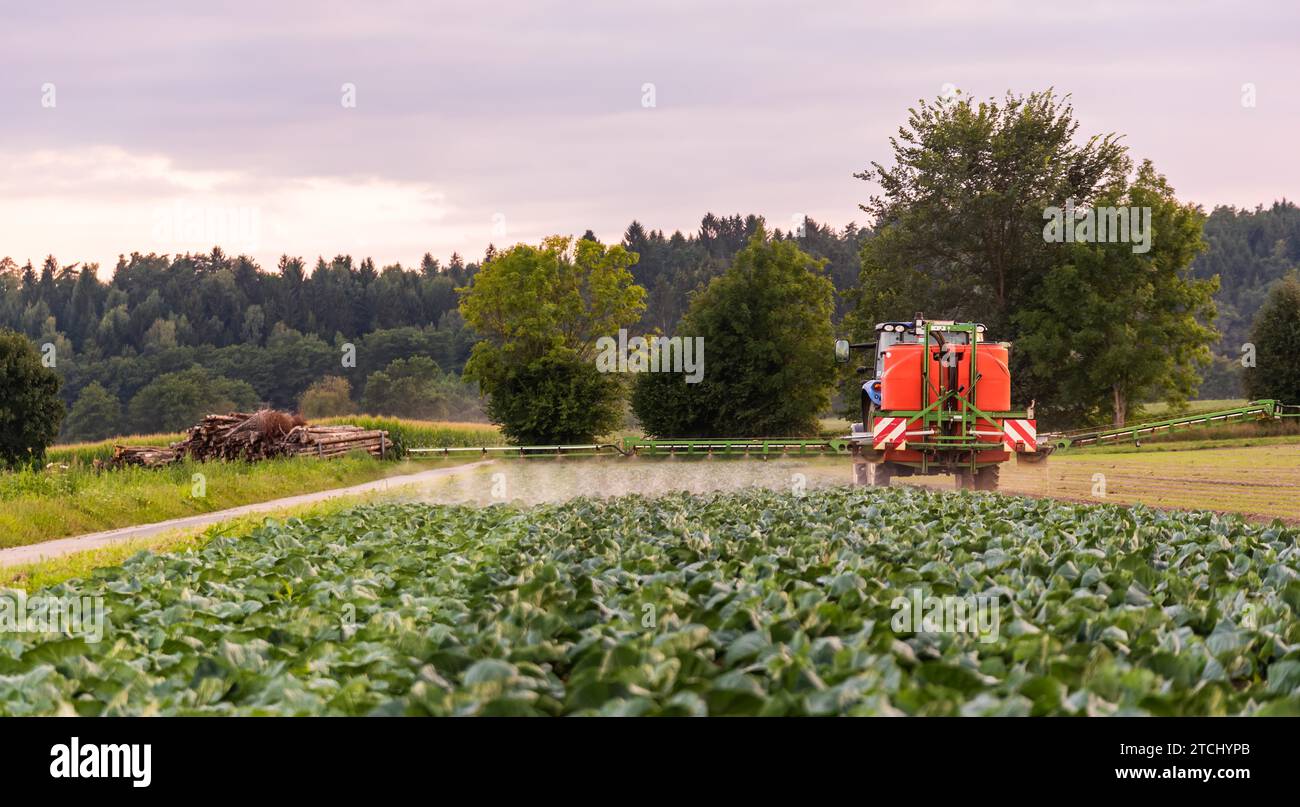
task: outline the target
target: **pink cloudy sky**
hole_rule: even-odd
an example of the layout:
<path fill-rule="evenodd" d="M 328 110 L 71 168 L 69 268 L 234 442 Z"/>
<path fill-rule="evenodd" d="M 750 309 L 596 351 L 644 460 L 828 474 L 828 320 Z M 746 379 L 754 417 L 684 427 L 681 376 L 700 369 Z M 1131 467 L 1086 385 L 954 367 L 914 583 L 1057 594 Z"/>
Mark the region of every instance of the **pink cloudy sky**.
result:
<path fill-rule="evenodd" d="M 633 217 L 654 228 L 694 230 L 702 213 L 756 212 L 781 228 L 801 212 L 838 226 L 855 219 L 872 188 L 850 176 L 872 160 L 888 161 L 887 139 L 905 119 L 907 107 L 950 84 L 978 97 L 1052 87 L 1071 94 L 1085 132 L 1121 131 L 1136 157 L 1151 157 L 1184 199 L 1251 207 L 1300 192 L 1300 9 L 1290 2 L 936 2 L 840 3 L 660 1 L 636 2 L 196 3 L 70 3 L 6 3 L 0 10 L 0 253 L 19 260 L 98 261 L 108 270 L 121 252 L 207 250 L 215 242 L 271 265 L 282 252 L 312 258 L 344 252 L 411 264 L 425 251 L 480 257 L 486 247 L 590 229 L 615 240 Z M 355 86 L 355 108 L 342 105 L 344 84 Z M 1255 86 L 1256 106 L 1241 103 L 1246 83 Z M 654 107 L 642 106 L 646 83 L 654 84 Z"/>

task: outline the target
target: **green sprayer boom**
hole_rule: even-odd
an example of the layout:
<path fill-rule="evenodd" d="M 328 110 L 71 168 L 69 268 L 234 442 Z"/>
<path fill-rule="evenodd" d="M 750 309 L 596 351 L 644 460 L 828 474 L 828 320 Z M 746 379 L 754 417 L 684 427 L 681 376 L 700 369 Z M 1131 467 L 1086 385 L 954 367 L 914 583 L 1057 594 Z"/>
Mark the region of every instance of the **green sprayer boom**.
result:
<path fill-rule="evenodd" d="M 407 453 L 416 457 L 443 457 L 472 455 L 509 457 L 588 456 L 603 455 L 638 456 L 712 456 L 716 455 L 766 458 L 779 456 L 846 455 L 852 454 L 853 442 L 848 439 L 760 438 L 720 438 L 654 439 L 639 437 L 625 437 L 615 442 L 560 445 L 453 447 L 419 447 L 407 449 Z M 1287 405 L 1273 399 L 1263 399 L 1238 407 L 1186 415 L 1170 419 L 1111 427 L 1044 433 L 1037 435 L 1039 445 L 1058 449 L 1116 443 L 1130 439 L 1136 442 L 1142 438 L 1173 430 L 1192 427 L 1205 427 L 1253 421 L 1300 417 L 1300 405 Z"/>
<path fill-rule="evenodd" d="M 665 454 L 708 455 L 712 454 L 761 456 L 800 455 L 822 454 L 827 455 L 848 454 L 850 449 L 848 441 L 841 439 L 759 438 L 742 439 L 724 438 L 686 439 L 650 439 L 629 437 L 622 440 L 624 453 L 633 454 L 661 455 Z"/>
<path fill-rule="evenodd" d="M 408 449 L 407 453 L 417 457 L 443 457 L 473 455 L 509 457 L 588 456 L 601 455 L 644 456 L 741 456 L 763 458 L 782 456 L 846 456 L 852 453 L 852 441 L 845 439 L 760 438 L 722 438 L 654 439 L 639 437 L 625 437 L 615 442 L 559 445 L 456 447 L 420 447 Z M 1051 446 L 1058 450 L 1086 446 L 1118 443 L 1130 439 L 1134 441 L 1164 432 L 1191 427 L 1205 427 L 1253 421 L 1300 417 L 1300 405 L 1286 405 L 1276 400 L 1264 399 L 1239 407 L 1187 415 L 1158 421 L 1040 434 L 1038 440 L 1040 446 Z"/>
<path fill-rule="evenodd" d="M 588 456 L 603 454 L 664 456 L 675 455 L 709 456 L 718 455 L 769 457 L 791 455 L 847 455 L 850 449 L 847 441 L 838 439 L 764 438 L 723 438 L 655 439 L 635 437 L 626 437 L 615 443 L 560 445 L 466 447 L 429 447 L 408 449 L 408 453 L 418 456 L 459 456 L 475 454 L 511 457 Z"/>
<path fill-rule="evenodd" d="M 1282 404 L 1278 400 L 1264 399 L 1251 402 L 1244 406 L 1187 415 L 1159 421 L 1125 425 L 1116 427 L 1086 429 L 1041 435 L 1059 448 L 1119 442 L 1128 439 L 1135 441 L 1164 432 L 1189 427 L 1205 427 L 1259 420 L 1279 419 L 1285 417 L 1300 417 L 1300 406 Z"/>

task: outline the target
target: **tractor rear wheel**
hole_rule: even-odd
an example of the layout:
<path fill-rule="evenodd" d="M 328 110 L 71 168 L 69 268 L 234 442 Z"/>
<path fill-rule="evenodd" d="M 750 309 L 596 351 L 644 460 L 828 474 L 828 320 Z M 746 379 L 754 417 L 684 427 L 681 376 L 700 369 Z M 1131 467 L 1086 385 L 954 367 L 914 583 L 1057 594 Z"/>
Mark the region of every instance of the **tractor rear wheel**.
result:
<path fill-rule="evenodd" d="M 887 463 L 867 463 L 862 466 L 865 470 L 864 477 L 862 484 L 877 487 L 889 487 L 894 476 L 894 470 Z"/>
<path fill-rule="evenodd" d="M 974 486 L 976 490 L 988 491 L 993 492 L 998 490 L 1000 465 L 995 464 L 981 467 L 975 474 L 974 479 Z"/>
<path fill-rule="evenodd" d="M 954 471 L 957 489 L 964 490 L 997 491 L 999 481 L 999 465 L 987 465 L 972 472 L 970 468 L 959 468 Z"/>
<path fill-rule="evenodd" d="M 973 478 L 970 469 L 966 468 L 959 468 L 954 471 L 955 486 L 959 490 L 971 489 L 973 486 Z"/>

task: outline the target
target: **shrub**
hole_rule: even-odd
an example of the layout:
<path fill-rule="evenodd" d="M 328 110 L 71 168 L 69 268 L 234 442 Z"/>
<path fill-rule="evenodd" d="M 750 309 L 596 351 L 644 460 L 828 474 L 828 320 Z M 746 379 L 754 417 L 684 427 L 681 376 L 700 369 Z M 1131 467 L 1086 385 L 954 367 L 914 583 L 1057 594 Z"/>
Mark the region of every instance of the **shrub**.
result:
<path fill-rule="evenodd" d="M 515 444 L 562 444 L 587 443 L 618 428 L 622 420 L 622 389 L 613 377 L 599 372 L 595 364 L 553 353 L 524 366 L 509 369 L 498 381 L 487 408 L 490 420 L 501 425 L 501 432 Z"/>
<path fill-rule="evenodd" d="M 336 376 L 328 376 L 308 387 L 299 399 L 298 412 L 307 418 L 327 417 L 350 414 L 357 410 L 351 398 L 351 385 L 346 379 Z"/>

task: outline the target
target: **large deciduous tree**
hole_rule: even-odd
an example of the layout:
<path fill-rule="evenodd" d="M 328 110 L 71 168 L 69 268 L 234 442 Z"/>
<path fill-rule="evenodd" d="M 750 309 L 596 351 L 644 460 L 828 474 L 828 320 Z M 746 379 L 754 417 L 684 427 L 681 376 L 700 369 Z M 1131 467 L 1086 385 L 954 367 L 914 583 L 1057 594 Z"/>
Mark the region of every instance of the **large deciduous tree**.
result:
<path fill-rule="evenodd" d="M 1210 346 L 1218 334 L 1211 328 L 1217 279 L 1197 280 L 1190 276 L 1190 262 L 1203 247 L 1201 235 L 1203 215 L 1197 206 L 1180 203 L 1168 183 L 1147 160 L 1139 169 L 1133 184 L 1097 200 L 1110 209 L 1128 209 L 1132 216 L 1150 209 L 1150 225 L 1145 246 L 1126 241 L 1067 243 L 1066 260 L 1049 271 L 1014 318 L 1020 334 L 1019 345 L 1037 377 L 1052 379 L 1057 393 L 1057 409 L 1079 420 L 1107 417 L 1117 426 L 1126 422 L 1133 401 L 1160 399 L 1178 404 L 1194 394 L 1201 379 L 1196 369 L 1211 362 Z"/>
<path fill-rule="evenodd" d="M 41 460 L 47 447 L 55 440 L 66 408 L 58 395 L 60 380 L 57 374 L 42 363 L 40 354 L 26 337 L 12 330 L 0 329 L 0 465 L 11 467 Z"/>
<path fill-rule="evenodd" d="M 895 164 L 888 168 L 876 163 L 857 177 L 878 183 L 882 192 L 862 208 L 875 216 L 876 237 L 864 244 L 856 308 L 847 323 L 856 337 L 868 338 L 876 321 L 911 318 L 919 310 L 931 317 L 985 322 L 994 338 L 1012 340 L 1014 397 L 1023 403 L 1038 400 L 1040 417 L 1089 416 L 1123 420 L 1132 400 L 1149 395 L 1167 396 L 1176 401 L 1195 392 L 1213 317 L 1213 283 L 1196 283 L 1186 270 L 1201 246 L 1201 213 L 1177 202 L 1164 179 L 1145 163 L 1131 182 L 1132 162 L 1115 134 L 1082 137 L 1070 103 L 1050 90 L 977 103 L 961 95 L 912 108 L 907 125 L 891 140 Z M 1131 244 L 1048 238 L 1045 225 L 1054 210 L 1083 211 L 1116 204 L 1152 206 L 1154 239 L 1150 253 L 1134 253 Z"/>
<path fill-rule="evenodd" d="M 615 428 L 621 420 L 621 386 L 617 377 L 599 373 L 595 365 L 596 340 L 636 323 L 644 310 L 645 289 L 635 284 L 630 270 L 637 256 L 620 246 L 607 247 L 597 241 L 553 236 L 536 246 L 521 244 L 494 256 L 461 291 L 460 312 L 482 340 L 475 346 L 465 369 L 466 378 L 477 381 L 489 400 L 487 411 L 508 438 L 520 443 L 586 442 Z"/>
<path fill-rule="evenodd" d="M 689 383 L 685 373 L 645 373 L 635 379 L 632 408 L 648 433 L 660 436 L 790 436 L 816 433 L 819 415 L 828 407 L 834 378 L 832 314 L 834 309 L 834 286 L 824 275 L 824 261 L 812 258 L 791 241 L 771 239 L 761 226 L 735 258 L 733 265 L 695 296 L 675 335 L 703 338 L 704 368 L 698 383 Z"/>
<path fill-rule="evenodd" d="M 863 244 L 858 312 L 867 337 L 874 322 L 911 317 L 917 309 L 952 318 L 984 321 L 994 332 L 1010 324 L 1010 314 L 1056 262 L 1057 249 L 1043 240 L 1043 208 L 1064 205 L 1068 198 L 1084 206 L 1121 180 L 1131 165 L 1116 135 L 1094 136 L 1078 142 L 1079 125 L 1067 100 L 1049 90 L 978 103 L 960 94 L 933 102 L 923 101 L 910 111 L 908 122 L 890 141 L 895 164 L 887 168 L 877 162 L 854 176 L 878 184 L 881 192 L 860 207 L 874 217 L 877 236 Z"/>

